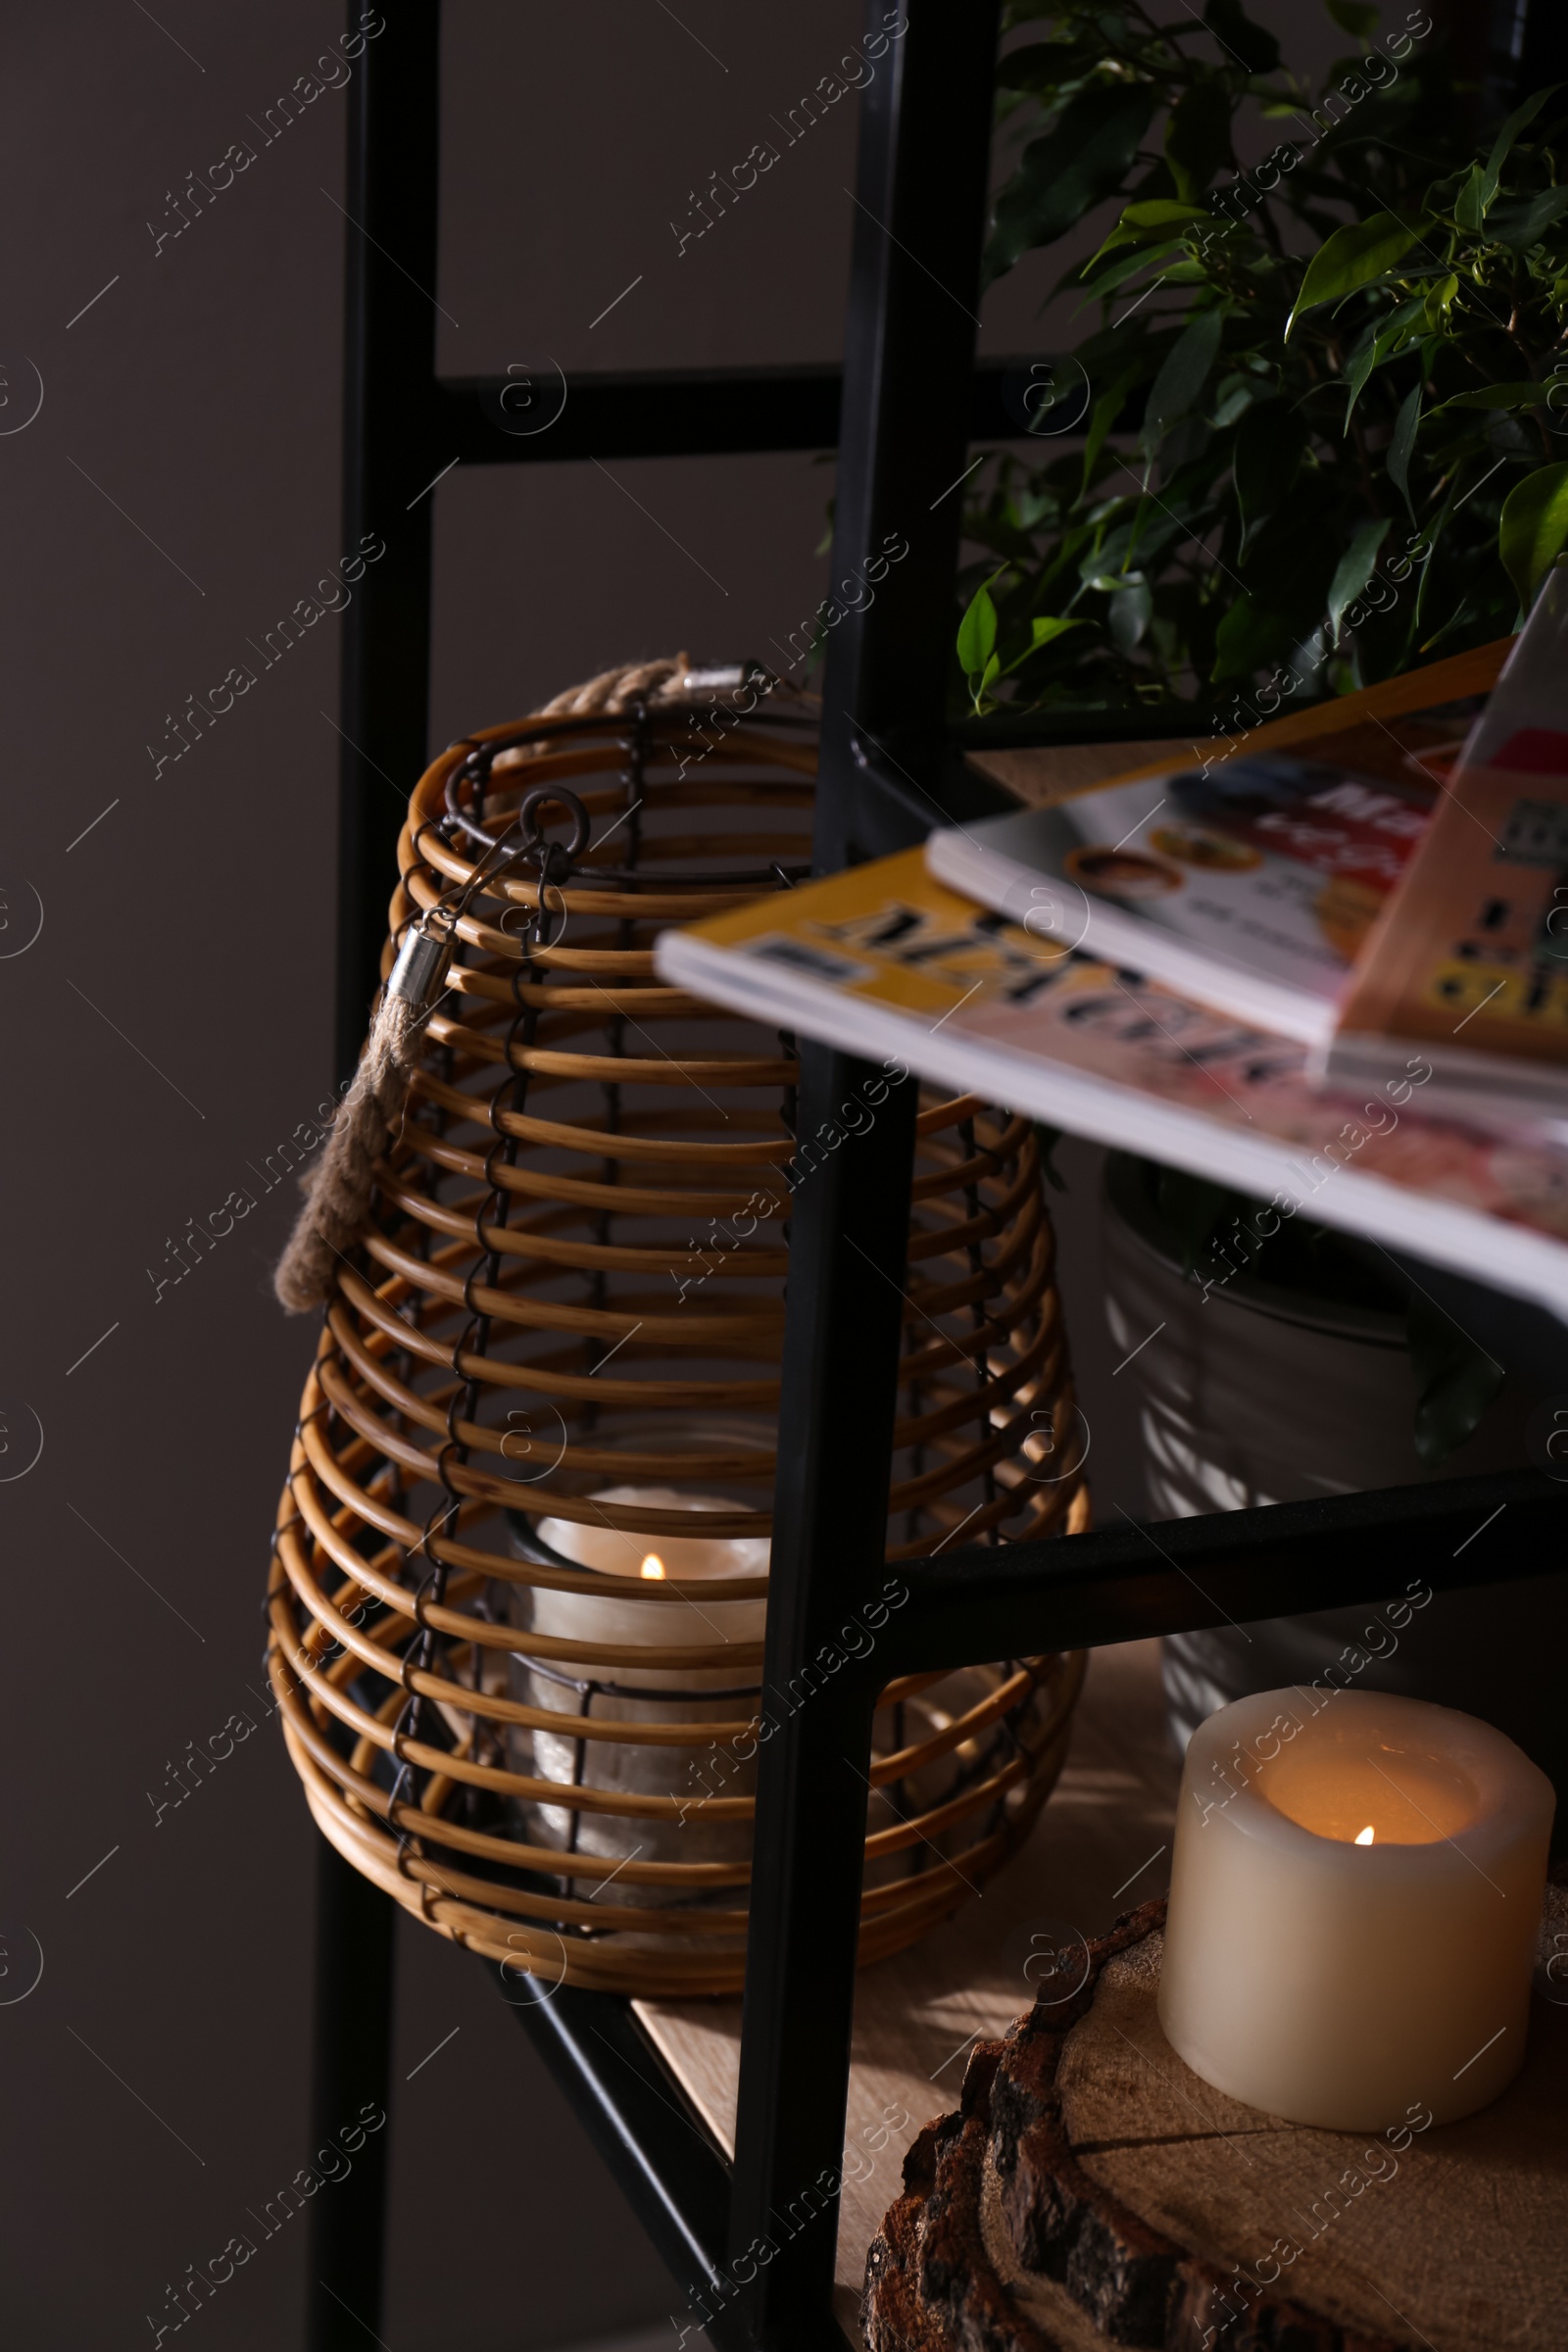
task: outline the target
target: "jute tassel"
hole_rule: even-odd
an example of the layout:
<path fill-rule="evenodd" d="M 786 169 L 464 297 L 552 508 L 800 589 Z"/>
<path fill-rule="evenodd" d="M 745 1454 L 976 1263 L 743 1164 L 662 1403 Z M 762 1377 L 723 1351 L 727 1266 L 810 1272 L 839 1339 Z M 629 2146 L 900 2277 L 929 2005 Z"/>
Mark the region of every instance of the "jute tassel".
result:
<path fill-rule="evenodd" d="M 360 1237 L 370 1204 L 374 1166 L 401 1125 L 412 1074 L 417 1059 L 422 1007 L 388 985 L 379 1004 L 353 1083 L 334 1119 L 319 1161 L 302 1182 L 306 1197 L 273 1276 L 275 1295 L 289 1313 L 303 1313 L 325 1304 L 335 1293 L 336 1264 Z"/>
<path fill-rule="evenodd" d="M 419 1034 L 430 999 L 439 992 L 453 934 L 440 941 L 417 928 L 409 932 L 376 1012 L 353 1084 L 335 1117 L 319 1162 L 300 1180 L 306 1198 L 272 1278 L 276 1297 L 289 1313 L 303 1313 L 327 1303 L 335 1292 L 335 1261 L 345 1256 L 363 1233 L 371 1200 L 374 1165 L 400 1127 L 419 1051 Z M 637 702 L 664 705 L 741 683 L 754 664 L 718 670 L 693 670 L 688 654 L 621 666 L 556 696 L 537 716 L 619 715 Z M 495 763 L 497 773 L 549 747 L 545 740 L 502 755 Z"/>

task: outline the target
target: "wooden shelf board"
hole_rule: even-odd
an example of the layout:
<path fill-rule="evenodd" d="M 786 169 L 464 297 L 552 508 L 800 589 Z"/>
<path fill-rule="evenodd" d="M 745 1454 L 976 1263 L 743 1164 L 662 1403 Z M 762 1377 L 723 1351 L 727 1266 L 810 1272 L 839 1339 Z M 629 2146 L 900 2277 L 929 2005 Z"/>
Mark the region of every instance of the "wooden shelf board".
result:
<path fill-rule="evenodd" d="M 901 2187 L 904 2153 L 925 2123 L 956 2106 L 970 2039 L 1000 2037 L 1032 2000 L 1034 1987 L 1022 1975 L 1030 1932 L 1049 1923 L 1070 1926 L 1088 1938 L 1105 1931 L 1117 1913 L 1165 1890 L 1179 1763 L 1165 1728 L 1158 1674 L 1158 1642 L 1150 1640 L 1095 1651 L 1075 1720 L 1067 1765 L 1028 1843 L 1010 1864 L 922 1943 L 863 1971 L 858 1979 L 838 2250 L 836 2308 L 852 2343 L 859 2343 L 857 2320 L 867 2245 Z M 732 2153 L 742 2004 L 730 1999 L 636 2002 L 643 2023 L 720 2142 Z M 810 2064 L 810 2022 L 800 2021 L 801 2064 Z"/>
<path fill-rule="evenodd" d="M 969 763 L 1027 806 L 1049 807 L 1066 797 L 1164 760 L 1174 769 L 1192 762 L 1195 746 L 1189 738 L 1177 738 L 1109 743 L 1085 743 L 967 752 Z"/>

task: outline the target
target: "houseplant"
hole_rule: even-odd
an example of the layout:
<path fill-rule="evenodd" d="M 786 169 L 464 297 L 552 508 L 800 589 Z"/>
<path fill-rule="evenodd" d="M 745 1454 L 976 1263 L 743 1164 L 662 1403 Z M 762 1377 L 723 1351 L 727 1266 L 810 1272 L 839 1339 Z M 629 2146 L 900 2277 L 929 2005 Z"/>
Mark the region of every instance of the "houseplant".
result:
<path fill-rule="evenodd" d="M 1000 113 L 1032 131 L 997 200 L 986 270 L 994 280 L 1109 196 L 1127 200 L 1095 256 L 1064 277 L 1101 316 L 1031 408 L 1041 459 L 995 452 L 977 473 L 964 523 L 973 546 L 958 651 L 971 709 L 1095 708 L 1158 712 L 1233 730 L 1294 696 L 1313 700 L 1507 633 L 1568 536 L 1568 195 L 1555 139 L 1568 115 L 1554 90 L 1536 91 L 1492 135 L 1478 135 L 1471 100 L 1421 12 L 1380 42 L 1374 8 L 1329 0 L 1330 15 L 1361 41 L 1315 97 L 1233 0 L 1157 26 L 1138 2 L 1012 0 L 1013 24 L 1050 15 L 1050 36 L 1004 55 Z M 1274 132 L 1275 146 L 1248 172 L 1236 161 Z"/>
<path fill-rule="evenodd" d="M 1314 93 L 1234 0 L 1159 24 L 1141 6 L 1013 0 L 1007 28 L 1044 33 L 1004 52 L 998 114 L 1021 143 L 996 202 L 986 269 L 993 281 L 1111 197 L 1121 209 L 1098 250 L 1057 281 L 1099 310 L 1099 324 L 1023 398 L 1038 453 L 991 452 L 971 486 L 954 705 L 957 712 L 1101 711 L 1235 738 L 1283 708 L 1366 684 L 1510 631 L 1568 537 L 1568 187 L 1559 185 L 1560 93 L 1542 89 L 1492 127 L 1419 10 L 1390 34 L 1358 0 L 1328 0 L 1329 15 L 1357 44 Z M 1156 1351 L 1140 1361 L 1156 1516 L 1402 1480 L 1518 1446 L 1498 1416 L 1477 1437 L 1503 1370 L 1396 1261 L 1298 1219 L 1260 1246 L 1245 1200 L 1176 1172 L 1127 1160 L 1110 1174 L 1110 1312 L 1164 1281 L 1130 1348 L 1167 1308 L 1187 1330 L 1187 1426 L 1176 1432 Z M 1178 1730 L 1219 1698 L 1295 1678 L 1346 1638 L 1337 1620 L 1307 1619 L 1189 1637 L 1168 1645 L 1167 1681 Z M 1474 1630 L 1448 1602 L 1444 1635 L 1410 1670 L 1434 1696 L 1465 1689 Z M 1234 1382 L 1218 1427 L 1204 1367 L 1253 1351 L 1254 1446 L 1235 1426 L 1250 1406 Z M 1315 1383 L 1312 1430 L 1269 1446 L 1266 1414 L 1290 1396 L 1293 1378 Z M 1387 1416 L 1369 1433 L 1370 1396 L 1408 1416 L 1406 1443 Z M 1519 1659 L 1508 1666 L 1507 1712 L 1518 1697 Z"/>
<path fill-rule="evenodd" d="M 1031 409 L 1040 461 L 997 451 L 979 470 L 965 523 L 976 548 L 956 648 L 971 710 L 1121 709 L 1231 734 L 1298 699 L 1319 699 L 1506 633 L 1568 540 L 1568 203 L 1553 136 L 1568 115 L 1557 91 L 1538 90 L 1490 133 L 1477 130 L 1477 101 L 1419 9 L 1391 34 L 1361 0 L 1326 0 L 1330 18 L 1359 43 L 1314 93 L 1233 0 L 1157 24 L 1140 2 L 1008 0 L 1006 26 L 1051 33 L 1005 50 L 999 71 L 999 117 L 1021 148 L 995 205 L 985 270 L 992 282 L 1111 196 L 1125 200 L 1110 234 L 1054 288 L 1077 287 L 1101 318 Z M 1418 1396 L 1415 1452 L 1430 1466 L 1470 1436 L 1499 1383 L 1498 1367 L 1391 1263 L 1298 1219 L 1246 1277 L 1406 1316 Z M 1259 1246 L 1241 1199 L 1165 1170 L 1151 1178 L 1191 1270 L 1200 1252 Z M 1249 172 L 1237 164 L 1270 132 L 1284 133 Z M 1078 428 L 1064 447 L 1057 413 Z"/>

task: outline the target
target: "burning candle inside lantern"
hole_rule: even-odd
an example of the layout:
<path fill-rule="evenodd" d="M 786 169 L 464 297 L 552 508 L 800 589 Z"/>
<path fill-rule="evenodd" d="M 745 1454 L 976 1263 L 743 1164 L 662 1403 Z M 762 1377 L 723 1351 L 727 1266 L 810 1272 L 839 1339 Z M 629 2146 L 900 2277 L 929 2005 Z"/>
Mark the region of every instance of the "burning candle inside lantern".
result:
<path fill-rule="evenodd" d="M 539 1586 L 514 1589 L 518 1616 L 533 1632 L 561 1641 L 650 1649 L 706 1647 L 719 1654 L 714 1665 L 671 1668 L 554 1654 L 516 1659 L 514 1686 L 527 1703 L 562 1717 L 654 1726 L 749 1721 L 759 1709 L 760 1670 L 724 1663 L 725 1645 L 761 1642 L 766 1599 L 734 1600 L 564 1591 Z M 565 1725 L 513 1737 L 514 1769 L 585 1789 L 669 1797 L 678 1803 L 660 1817 L 524 1804 L 525 1825 L 540 1843 L 627 1862 L 617 1881 L 618 1899 L 633 1904 L 692 1898 L 690 1888 L 656 1888 L 628 1875 L 634 1864 L 744 1861 L 750 1854 L 751 1825 L 710 1809 L 715 1801 L 754 1793 L 756 1740 L 672 1744 L 580 1738 Z M 537 1525 L 538 1544 L 574 1567 L 650 1586 L 698 1584 L 766 1577 L 770 1546 L 767 1539 L 631 1534 L 611 1524 L 615 1508 L 689 1513 L 733 1512 L 737 1506 L 716 1496 L 628 1484 L 588 1497 L 606 1516 L 586 1521 L 546 1518 Z"/>

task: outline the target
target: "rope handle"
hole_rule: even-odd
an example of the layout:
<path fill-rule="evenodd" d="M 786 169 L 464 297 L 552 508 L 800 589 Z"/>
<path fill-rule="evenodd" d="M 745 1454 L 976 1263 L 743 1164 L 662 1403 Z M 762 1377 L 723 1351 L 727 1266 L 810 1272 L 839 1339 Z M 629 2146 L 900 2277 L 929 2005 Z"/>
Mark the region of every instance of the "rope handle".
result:
<path fill-rule="evenodd" d="M 510 822 L 465 882 L 453 887 L 410 925 L 377 1004 L 353 1084 L 337 1111 L 318 1164 L 300 1180 L 305 1199 L 273 1276 L 274 1293 L 287 1312 L 300 1314 L 328 1303 L 336 1289 L 336 1267 L 363 1233 L 373 1187 L 373 1168 L 401 1128 L 423 1027 L 442 998 L 462 917 L 483 887 L 529 858 L 537 864 L 541 881 L 564 882 L 590 840 L 590 818 L 577 795 L 555 783 L 525 791 Z M 565 808 L 571 831 L 566 843 L 546 841 L 538 812 L 550 803 Z M 542 888 L 534 921 L 544 912 Z"/>
<path fill-rule="evenodd" d="M 273 1275 L 274 1293 L 288 1313 L 303 1313 L 328 1303 L 336 1289 L 335 1260 L 344 1259 L 363 1234 L 372 1193 L 374 1165 L 401 1127 L 424 1024 L 443 994 L 460 921 L 474 896 L 503 869 L 532 856 L 539 864 L 541 882 L 562 880 L 589 844 L 589 820 L 580 801 L 563 786 L 535 786 L 524 793 L 512 819 L 464 883 L 446 893 L 409 927 L 377 1004 L 356 1076 L 334 1119 L 319 1160 L 299 1179 L 305 1200 Z M 664 707 L 739 690 L 752 680 L 764 680 L 769 693 L 792 691 L 755 662 L 697 666 L 685 654 L 619 666 L 557 695 L 536 717 L 617 715 L 636 706 Z M 545 843 L 536 812 L 549 802 L 563 807 L 572 820 L 567 843 Z M 503 752 L 493 764 L 497 773 L 550 748 L 543 741 Z"/>

